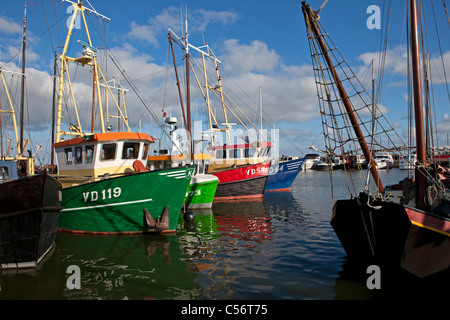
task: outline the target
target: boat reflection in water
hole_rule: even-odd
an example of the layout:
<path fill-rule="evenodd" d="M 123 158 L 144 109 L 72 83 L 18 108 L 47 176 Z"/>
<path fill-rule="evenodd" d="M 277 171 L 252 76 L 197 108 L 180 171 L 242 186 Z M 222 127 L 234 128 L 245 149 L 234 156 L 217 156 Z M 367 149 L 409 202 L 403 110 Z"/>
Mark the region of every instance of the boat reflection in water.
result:
<path fill-rule="evenodd" d="M 177 231 L 178 240 L 185 254 L 196 270 L 201 273 L 202 285 L 202 298 L 211 299 L 227 299 L 233 296 L 239 271 L 243 268 L 235 264 L 241 264 L 245 262 L 251 263 L 252 255 L 249 251 L 258 250 L 258 245 L 270 241 L 272 236 L 271 219 L 268 213 L 263 199 L 258 200 L 215 202 L 211 210 L 195 210 L 195 222 L 185 222 L 184 217 L 179 220 L 184 226 Z"/>
<path fill-rule="evenodd" d="M 270 240 L 272 232 L 270 223 L 271 219 L 266 210 L 265 202 L 261 199 L 259 200 L 253 201 L 224 202 L 214 203 L 213 208 L 215 218 L 218 229 L 222 236 L 238 240 L 246 241 L 253 241 L 257 242 Z M 246 245 L 251 245 L 247 243 Z"/>
<path fill-rule="evenodd" d="M 198 299 L 200 291 L 196 278 L 196 274 L 189 263 L 186 263 L 185 255 L 180 246 L 175 235 L 165 236 L 161 235 L 121 236 L 92 237 L 80 235 L 76 236 L 70 234 L 60 233 L 58 237 L 58 258 L 64 269 L 71 265 L 79 266 L 81 275 L 81 288 L 77 290 L 69 290 L 65 289 L 64 296 L 69 299 L 128 299 L 132 300 L 153 299 Z"/>

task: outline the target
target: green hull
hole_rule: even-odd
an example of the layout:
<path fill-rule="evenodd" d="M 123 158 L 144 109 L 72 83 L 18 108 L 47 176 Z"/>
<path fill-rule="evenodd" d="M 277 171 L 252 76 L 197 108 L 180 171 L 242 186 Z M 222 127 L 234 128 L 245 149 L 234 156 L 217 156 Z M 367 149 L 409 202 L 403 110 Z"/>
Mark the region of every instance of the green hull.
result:
<path fill-rule="evenodd" d="M 61 231 L 67 231 L 87 233 L 123 233 L 164 232 L 176 230 L 180 211 L 183 204 L 185 194 L 193 172 L 193 167 L 182 167 L 162 170 L 142 172 L 108 179 L 63 189 L 63 200 L 59 226 Z M 157 222 L 166 207 L 168 207 L 168 227 L 163 230 L 150 229 L 145 217 L 144 212 L 145 208 Z"/>
<path fill-rule="evenodd" d="M 186 192 L 184 201 L 184 205 L 186 209 L 207 209 L 212 208 L 212 206 L 217 187 L 219 181 L 218 178 L 212 175 L 206 174 L 205 175 L 201 174 L 192 177 L 191 183 L 190 183 Z"/>

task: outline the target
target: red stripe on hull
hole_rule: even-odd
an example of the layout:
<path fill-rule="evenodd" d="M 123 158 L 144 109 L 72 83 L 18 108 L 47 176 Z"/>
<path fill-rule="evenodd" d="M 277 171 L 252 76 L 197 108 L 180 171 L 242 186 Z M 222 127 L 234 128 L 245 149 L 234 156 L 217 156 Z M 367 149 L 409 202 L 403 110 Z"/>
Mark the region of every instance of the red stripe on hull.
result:
<path fill-rule="evenodd" d="M 436 217 L 430 214 L 405 206 L 406 211 L 411 221 L 412 221 L 442 233 L 446 233 L 450 237 L 450 221 L 441 217 Z"/>
<path fill-rule="evenodd" d="M 263 196 L 263 194 L 255 194 L 257 195 L 252 195 L 234 196 L 229 196 L 219 197 L 215 197 L 214 201 L 218 200 L 221 201 L 233 200 L 248 199 L 255 199 L 262 198 Z"/>
<path fill-rule="evenodd" d="M 288 188 L 283 188 L 281 189 L 275 189 L 265 190 L 265 192 L 288 192 L 292 189 Z"/>
<path fill-rule="evenodd" d="M 213 174 L 219 178 L 219 184 L 223 183 L 232 182 L 266 176 L 268 175 L 270 164 L 270 162 L 264 162 L 266 163 L 261 163 L 253 165 L 248 165 L 248 166 L 229 169 L 214 173 Z"/>

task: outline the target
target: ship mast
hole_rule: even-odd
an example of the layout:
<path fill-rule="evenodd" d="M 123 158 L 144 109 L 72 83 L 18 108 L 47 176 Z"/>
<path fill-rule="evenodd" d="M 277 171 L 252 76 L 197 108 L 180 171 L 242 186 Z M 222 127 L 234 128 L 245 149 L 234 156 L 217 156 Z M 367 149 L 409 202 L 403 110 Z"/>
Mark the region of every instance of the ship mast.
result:
<path fill-rule="evenodd" d="M 23 142 L 23 133 L 24 111 L 24 104 L 25 98 L 24 94 L 25 90 L 25 66 L 26 66 L 25 62 L 26 52 L 25 54 L 26 48 L 26 28 L 27 20 L 26 15 L 27 7 L 27 3 L 25 3 L 24 16 L 23 21 L 22 54 L 22 74 L 21 95 L 20 118 L 20 143 L 19 156 L 21 156 L 23 152 L 24 145 Z"/>
<path fill-rule="evenodd" d="M 342 100 L 348 116 L 364 155 L 368 162 L 373 179 L 374 179 L 380 193 L 384 193 L 384 188 L 379 176 L 376 166 L 369 148 L 358 122 L 354 111 L 347 94 L 341 82 L 341 80 L 336 70 L 325 43 L 317 25 L 316 18 L 317 15 L 312 12 L 313 10 L 303 0 L 302 5 L 302 10 L 309 30 L 311 30 L 315 34 L 310 36 L 315 38 L 322 52 L 338 90 L 338 92 Z"/>
<path fill-rule="evenodd" d="M 4 72 L 9 72 L 13 74 L 19 74 L 14 72 L 1 69 L 0 70 L 0 77 L 5 90 L 9 106 L 10 106 L 10 111 L 6 110 L 2 110 L 0 107 L 0 116 L 1 118 L 1 113 L 10 113 L 12 116 L 14 130 L 16 142 L 17 154 L 18 152 L 16 160 L 17 159 L 22 159 L 22 155 L 18 130 L 17 126 L 16 119 L 15 111 L 13 105 L 13 101 L 9 91 L 8 88 L 6 80 L 4 76 Z M 8 156 L 9 148 L 8 146 L 8 150 L 6 156 Z M 24 74 L 20 74 L 18 75 L 22 75 Z"/>
<path fill-rule="evenodd" d="M 195 47 L 188 42 L 187 33 L 185 38 L 180 38 L 169 28 L 169 41 L 174 40 L 180 43 L 183 48 L 187 52 L 186 56 L 187 64 L 189 64 L 189 49 L 192 49 L 200 53 L 202 57 L 204 75 L 204 85 L 201 84 L 192 67 L 185 69 L 188 76 L 191 69 L 198 86 L 205 100 L 208 109 L 208 113 L 210 132 L 225 132 L 228 138 L 229 143 L 231 144 L 230 130 L 232 125 L 236 125 L 236 123 L 229 123 L 228 121 L 227 108 L 244 128 L 248 130 L 248 128 L 242 120 L 240 120 L 236 113 L 227 106 L 225 99 L 231 100 L 228 95 L 224 92 L 219 71 L 219 65 L 221 62 L 214 54 L 207 43 L 201 47 Z M 213 93 L 220 102 L 223 110 L 225 123 L 220 123 L 226 127 L 222 129 L 218 128 L 217 120 L 211 108 L 211 104 L 209 94 L 209 89 Z M 206 61 L 208 58 L 213 59 L 217 83 L 214 87 L 208 84 Z M 237 105 L 231 102 L 236 109 L 251 123 L 247 116 L 241 111 Z M 211 136 L 211 145 L 214 145 L 214 138 L 212 133 Z M 258 137 L 254 135 L 251 131 L 248 132 L 258 141 Z M 267 140 L 267 139 L 261 132 L 261 137 Z M 252 124 L 255 128 L 258 132 L 258 128 Z M 181 92 L 180 94 L 180 100 L 181 98 Z M 188 117 L 188 122 L 190 121 Z"/>
<path fill-rule="evenodd" d="M 84 135 L 81 125 L 78 112 L 73 89 L 69 74 L 68 63 L 69 62 L 92 66 L 94 70 L 94 85 L 97 92 L 100 123 L 100 127 L 101 133 L 105 133 L 105 125 L 101 95 L 100 83 L 99 79 L 103 79 L 105 85 L 115 104 L 121 117 L 126 125 L 128 132 L 131 132 L 127 119 L 120 108 L 110 87 L 97 62 L 97 49 L 93 47 L 87 24 L 85 13 L 86 9 L 90 13 L 97 15 L 105 20 L 109 21 L 110 19 L 102 15 L 93 9 L 88 8 L 83 6 L 83 1 L 79 0 L 77 4 L 69 0 L 62 0 L 72 4 L 74 8 L 70 22 L 69 28 L 63 50 L 60 56 L 61 65 L 60 66 L 60 73 L 58 99 L 56 135 L 56 142 L 61 141 L 63 135 L 82 136 Z M 70 127 L 70 131 L 66 132 L 61 129 L 62 119 L 62 110 L 64 82 L 65 74 L 66 76 L 77 119 L 78 125 Z M 85 31 L 88 43 L 78 40 L 77 42 L 84 48 L 82 57 L 72 58 L 67 55 L 68 49 L 76 19 L 81 16 Z"/>
<path fill-rule="evenodd" d="M 186 120 L 185 112 L 184 108 L 182 95 L 181 86 L 179 79 L 178 70 L 176 63 L 175 55 L 173 47 L 172 35 L 169 31 L 168 36 L 169 42 L 172 54 L 173 61 L 175 74 L 176 78 L 179 96 L 182 112 L 184 125 L 187 127 Z"/>
<path fill-rule="evenodd" d="M 186 52 L 185 56 L 186 62 L 186 102 L 187 122 L 187 126 L 186 128 L 190 135 L 192 134 L 191 131 L 191 120 L 190 99 L 190 78 L 189 63 L 190 65 L 189 56 L 189 45 L 187 45 L 186 48 Z M 187 11 L 186 13 L 186 20 L 185 26 L 186 30 L 185 39 L 187 44 L 189 44 L 188 37 L 188 30 Z M 191 155 L 192 153 L 192 140 L 191 138 L 190 144 L 191 150 Z"/>
<path fill-rule="evenodd" d="M 416 175 L 416 184 L 418 193 L 416 203 L 417 208 L 424 209 L 425 205 L 424 201 L 426 180 L 423 167 L 422 166 L 426 159 L 426 155 L 424 139 L 423 110 L 422 112 L 422 90 L 420 70 L 420 58 L 419 47 L 418 28 L 417 5 L 415 0 L 410 0 L 410 28 L 412 64 L 413 88 L 416 138 L 416 150 L 417 160 L 419 164 L 418 171 Z"/>

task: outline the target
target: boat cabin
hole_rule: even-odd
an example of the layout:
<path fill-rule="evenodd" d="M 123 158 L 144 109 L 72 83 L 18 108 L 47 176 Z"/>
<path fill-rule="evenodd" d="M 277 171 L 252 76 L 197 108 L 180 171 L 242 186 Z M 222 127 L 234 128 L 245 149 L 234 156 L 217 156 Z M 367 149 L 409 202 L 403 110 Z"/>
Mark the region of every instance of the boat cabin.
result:
<path fill-rule="evenodd" d="M 211 173 L 233 167 L 260 163 L 268 160 L 269 158 L 270 151 L 273 145 L 271 142 L 263 142 L 259 143 L 252 143 L 229 145 L 218 146 L 214 147 L 210 150 L 211 154 L 211 162 L 209 168 L 209 172 Z"/>
<path fill-rule="evenodd" d="M 109 132 L 87 135 L 83 137 L 60 141 L 53 145 L 56 154 L 58 166 L 58 175 L 64 187 L 72 186 L 88 182 L 94 181 L 99 178 L 105 178 L 112 175 L 117 175 L 136 172 L 136 163 L 141 162 L 138 167 L 145 169 L 145 165 L 150 144 L 155 142 L 154 138 L 144 133 L 118 132 Z"/>
<path fill-rule="evenodd" d="M 189 155 L 181 156 L 183 155 L 170 155 L 161 151 L 159 155 L 151 156 L 149 155 L 147 159 L 147 169 L 152 170 L 163 169 L 168 168 L 179 167 L 188 165 L 192 163 L 194 166 L 194 175 L 199 174 L 203 174 L 207 173 L 208 168 L 211 157 L 211 155 L 203 153 L 197 153 L 192 155 L 192 157 Z"/>

